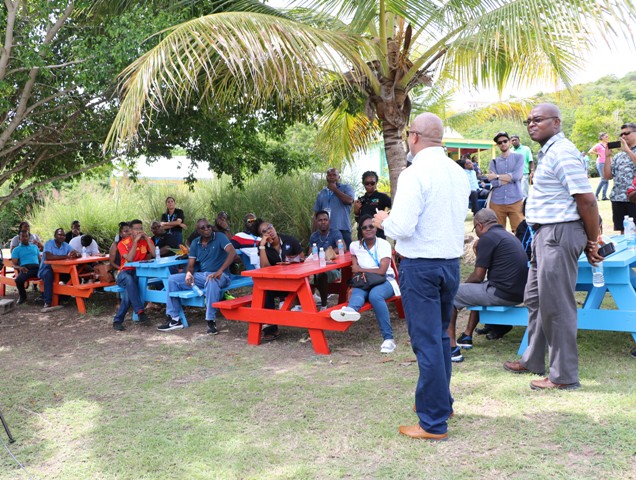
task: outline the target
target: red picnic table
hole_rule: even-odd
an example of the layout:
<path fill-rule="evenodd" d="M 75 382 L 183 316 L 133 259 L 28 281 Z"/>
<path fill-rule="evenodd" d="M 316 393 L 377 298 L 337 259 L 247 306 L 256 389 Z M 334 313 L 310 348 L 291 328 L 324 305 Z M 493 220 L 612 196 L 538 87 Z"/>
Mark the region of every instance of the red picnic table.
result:
<path fill-rule="evenodd" d="M 248 343 L 254 345 L 261 344 L 261 330 L 263 324 L 274 324 L 308 329 L 314 350 L 318 354 L 330 354 L 324 330 L 345 331 L 351 326 L 353 322 L 336 322 L 330 318 L 330 312 L 341 307 L 346 301 L 348 282 L 351 277 L 351 255 L 347 253 L 321 267 L 317 261 L 310 260 L 303 263 L 296 263 L 285 265 L 277 265 L 254 270 L 244 271 L 241 275 L 253 277 L 253 294 L 231 300 L 216 302 L 213 306 L 219 309 L 226 319 L 249 322 Z M 336 269 L 342 269 L 342 278 L 339 284 L 335 284 L 339 296 L 338 305 L 320 312 L 314 300 L 310 279 L 314 275 Z M 265 309 L 265 291 L 279 291 L 290 292 L 280 310 Z M 303 311 L 291 311 L 296 297 Z"/>
<path fill-rule="evenodd" d="M 103 282 L 81 283 L 81 278 L 86 277 L 83 271 L 88 264 L 108 261 L 108 256 L 89 256 L 60 260 L 48 260 L 44 262 L 50 265 L 54 273 L 52 306 L 57 306 L 59 303 L 59 295 L 66 295 L 75 297 L 77 306 L 79 313 L 86 313 L 86 309 L 84 299 L 90 297 L 96 288 L 110 286 L 116 284 L 113 282 Z M 60 274 L 70 274 L 70 280 L 63 285 L 59 284 L 60 280 Z"/>

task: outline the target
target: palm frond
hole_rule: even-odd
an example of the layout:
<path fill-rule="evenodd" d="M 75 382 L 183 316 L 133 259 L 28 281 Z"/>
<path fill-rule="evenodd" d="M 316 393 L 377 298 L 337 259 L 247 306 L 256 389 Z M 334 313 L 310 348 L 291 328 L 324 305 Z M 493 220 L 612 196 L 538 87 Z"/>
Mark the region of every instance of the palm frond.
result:
<path fill-rule="evenodd" d="M 537 104 L 537 99 L 533 98 L 512 101 L 496 102 L 481 108 L 471 110 L 447 116 L 445 122 L 451 127 L 457 130 L 464 130 L 474 124 L 484 123 L 489 120 L 495 119 L 502 120 L 512 120 L 520 122 L 527 118 L 527 116 L 533 106 Z"/>

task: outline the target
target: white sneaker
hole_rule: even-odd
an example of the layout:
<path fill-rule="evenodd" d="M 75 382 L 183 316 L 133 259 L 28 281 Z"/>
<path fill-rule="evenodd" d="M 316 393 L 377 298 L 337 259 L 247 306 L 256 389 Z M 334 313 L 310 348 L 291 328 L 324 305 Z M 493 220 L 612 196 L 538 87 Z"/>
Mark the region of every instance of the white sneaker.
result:
<path fill-rule="evenodd" d="M 382 353 L 391 353 L 395 350 L 396 346 L 396 345 L 393 339 L 387 339 L 382 343 L 380 351 Z"/>
<path fill-rule="evenodd" d="M 344 307 L 340 309 L 332 311 L 330 314 L 331 318 L 336 321 L 341 322 L 356 321 L 360 319 L 360 313 L 349 307 Z"/>
<path fill-rule="evenodd" d="M 293 311 L 297 312 L 302 311 L 302 309 L 301 305 L 297 305 L 295 306 L 290 310 Z"/>

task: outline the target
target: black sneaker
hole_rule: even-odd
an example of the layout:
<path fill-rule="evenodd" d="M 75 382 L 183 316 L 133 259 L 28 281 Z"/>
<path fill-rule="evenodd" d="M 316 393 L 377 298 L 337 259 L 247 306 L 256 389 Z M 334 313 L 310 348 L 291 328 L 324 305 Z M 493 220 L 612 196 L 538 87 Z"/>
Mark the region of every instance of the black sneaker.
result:
<path fill-rule="evenodd" d="M 20 305 L 26 303 L 27 298 L 25 297 L 21 297 L 17 299 L 16 305 Z"/>
<path fill-rule="evenodd" d="M 464 349 L 471 349 L 473 348 L 473 344 L 472 337 L 467 335 L 463 332 L 457 339 L 457 345 Z"/>
<path fill-rule="evenodd" d="M 484 335 L 488 334 L 491 330 L 489 326 L 485 326 L 485 327 L 476 329 L 475 332 L 478 335 Z"/>
<path fill-rule="evenodd" d="M 114 322 L 113 325 L 113 329 L 116 331 L 125 331 L 126 329 L 122 322 Z"/>
<path fill-rule="evenodd" d="M 207 333 L 210 334 L 214 335 L 218 335 L 220 333 L 219 332 L 216 326 L 215 321 L 207 321 L 208 327 Z"/>
<path fill-rule="evenodd" d="M 180 319 L 170 319 L 166 324 L 160 325 L 157 329 L 160 331 L 169 331 L 183 328 L 183 325 Z"/>
<path fill-rule="evenodd" d="M 458 346 L 454 347 L 450 347 L 452 348 L 451 355 L 451 361 L 456 363 L 461 362 L 465 359 L 464 358 L 461 352 L 461 348 Z"/>
<path fill-rule="evenodd" d="M 630 354 L 633 357 L 631 358 L 636 358 L 636 348 L 632 350 Z"/>
<path fill-rule="evenodd" d="M 139 323 L 147 325 L 149 323 L 149 319 L 147 315 L 144 311 L 142 311 L 137 314 L 138 316 L 138 321 Z"/>

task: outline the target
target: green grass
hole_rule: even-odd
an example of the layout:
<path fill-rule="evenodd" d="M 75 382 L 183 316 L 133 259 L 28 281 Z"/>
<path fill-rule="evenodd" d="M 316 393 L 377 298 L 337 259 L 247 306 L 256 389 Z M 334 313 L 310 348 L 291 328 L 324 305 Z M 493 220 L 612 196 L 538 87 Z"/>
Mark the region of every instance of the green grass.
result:
<path fill-rule="evenodd" d="M 220 336 L 202 335 L 206 328 L 200 310 L 187 310 L 192 328 L 167 334 L 126 322 L 129 331 L 117 335 L 111 327 L 114 299 L 105 295 L 87 300 L 90 315 L 80 316 L 70 307 L 45 317 L 34 304 L 20 309 L 20 315 L 0 316 L 0 405 L 17 441 L 10 448 L 34 478 L 59 479 L 371 479 L 589 479 L 636 478 L 636 361 L 627 355 L 634 344 L 628 333 L 585 331 L 579 333 L 581 389 L 573 392 L 533 392 L 528 385 L 532 377 L 507 373 L 500 367 L 504 361 L 514 359 L 524 330 L 516 328 L 501 341 L 490 342 L 479 336 L 463 363 L 455 365 L 452 383 L 456 415 L 449 423 L 449 441 L 431 444 L 398 436 L 397 426 L 418 421 L 411 410 L 417 373 L 404 322 L 392 315 L 398 348 L 393 356 L 379 354 L 381 338 L 371 311 L 345 333 L 328 332 L 332 356 L 315 356 L 309 343 L 300 343 L 307 332 L 285 328 L 279 341 L 257 347 L 246 345 L 247 325 L 219 320 Z M 26 478 L 3 449 L 0 455 L 0 480 Z M 150 315 L 158 324 L 163 319 L 161 311 Z M 463 312 L 458 320 L 461 328 L 468 317 Z M 472 269 L 464 265 L 463 276 Z"/>

